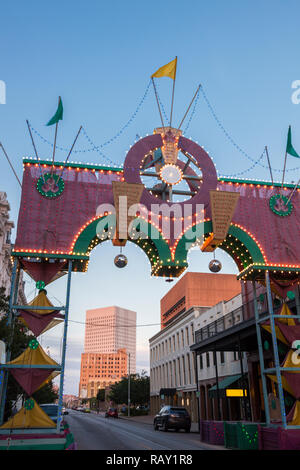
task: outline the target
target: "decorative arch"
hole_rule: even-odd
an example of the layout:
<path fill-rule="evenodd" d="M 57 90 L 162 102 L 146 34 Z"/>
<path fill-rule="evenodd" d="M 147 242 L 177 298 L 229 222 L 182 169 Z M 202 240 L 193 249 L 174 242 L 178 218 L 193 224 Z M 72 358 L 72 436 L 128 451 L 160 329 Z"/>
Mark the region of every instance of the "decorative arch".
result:
<path fill-rule="evenodd" d="M 254 264 L 265 265 L 266 263 L 266 258 L 263 249 L 253 236 L 242 227 L 235 224 L 231 224 L 226 238 L 218 247 L 227 252 L 233 259 L 241 272 L 249 266 Z M 201 228 L 205 239 L 213 232 L 212 221 L 210 220 L 206 220 L 188 229 L 179 241 L 173 253 L 174 259 L 182 259 L 186 261 L 188 252 L 191 247 L 203 242 L 203 240 L 197 240 L 191 243 L 196 228 Z"/>
<path fill-rule="evenodd" d="M 143 218 L 139 217 L 132 222 L 132 233 L 128 240 L 141 248 L 147 256 L 151 265 L 152 274 L 155 275 L 160 270 L 162 266 L 171 262 L 171 253 L 170 248 L 167 242 L 162 236 L 161 232 L 152 224 L 146 221 Z M 89 256 L 93 248 L 104 241 L 111 240 L 115 231 L 116 222 L 116 218 L 115 214 L 110 214 L 106 215 L 101 215 L 90 220 L 80 229 L 74 238 L 71 248 L 70 254 L 85 256 Z"/>

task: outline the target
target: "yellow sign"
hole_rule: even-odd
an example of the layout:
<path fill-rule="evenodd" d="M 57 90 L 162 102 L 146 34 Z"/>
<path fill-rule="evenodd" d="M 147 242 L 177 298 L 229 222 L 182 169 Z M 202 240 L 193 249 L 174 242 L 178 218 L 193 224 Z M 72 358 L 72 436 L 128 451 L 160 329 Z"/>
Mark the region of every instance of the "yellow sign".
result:
<path fill-rule="evenodd" d="M 239 389 L 226 389 L 226 396 L 229 397 L 242 397 L 247 396 L 247 390 Z"/>

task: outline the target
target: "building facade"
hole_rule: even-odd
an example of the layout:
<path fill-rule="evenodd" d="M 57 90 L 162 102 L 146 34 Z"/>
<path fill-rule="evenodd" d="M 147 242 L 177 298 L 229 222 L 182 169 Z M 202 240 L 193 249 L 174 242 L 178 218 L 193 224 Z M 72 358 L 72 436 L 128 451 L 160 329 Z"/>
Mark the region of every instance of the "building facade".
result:
<path fill-rule="evenodd" d="M 0 191 L 0 287 L 4 287 L 6 296 L 10 294 L 10 290 L 12 269 L 11 252 L 13 246 L 11 240 L 11 234 L 14 224 L 9 218 L 10 205 L 7 199 L 7 193 Z M 23 305 L 27 303 L 24 291 L 24 283 L 21 270 L 19 281 L 18 302 Z"/>
<path fill-rule="evenodd" d="M 81 358 L 81 366 L 79 390 L 79 398 L 91 398 L 96 397 L 99 389 L 104 389 L 121 380 L 121 378 L 127 375 L 127 371 L 128 357 L 125 349 L 120 349 L 115 353 L 82 353 Z"/>
<path fill-rule="evenodd" d="M 230 351 L 223 354 L 210 352 L 206 355 L 197 358 L 197 370 L 196 366 L 196 356 L 190 348 L 195 342 L 195 331 L 204 328 L 208 329 L 217 322 L 230 321 L 237 322 L 242 320 L 242 316 L 238 313 L 241 308 L 242 300 L 240 282 L 232 283 L 232 275 L 222 275 L 220 293 L 213 289 L 211 300 L 225 296 L 226 301 L 222 300 L 211 307 L 194 305 L 183 311 L 180 311 L 172 317 L 172 320 L 162 325 L 162 330 L 150 339 L 150 398 L 151 414 L 155 414 L 166 404 L 185 406 L 189 411 L 193 421 L 198 421 L 198 415 L 204 419 L 206 410 L 211 415 L 218 413 L 216 400 L 208 395 L 209 389 L 216 384 L 216 370 L 220 382 L 227 377 L 234 377 L 240 375 L 240 356 Z M 188 288 L 194 283 L 190 281 L 180 285 L 180 290 L 176 294 L 176 287 L 178 283 L 172 288 L 170 297 L 176 303 L 177 299 L 184 296 L 189 306 L 191 295 Z M 198 293 L 198 299 L 206 299 L 202 302 L 210 302 L 209 296 L 204 293 L 204 289 L 209 290 L 209 285 L 214 285 L 216 275 L 205 274 L 197 278 L 202 279 L 203 293 Z M 202 393 L 202 411 L 200 407 L 199 394 Z M 242 358 L 246 374 L 247 368 L 246 359 Z M 227 317 L 233 312 L 235 312 L 232 320 Z M 186 291 L 182 290 L 182 285 L 186 285 Z M 234 291 L 235 295 L 230 300 L 230 296 Z M 229 414 L 233 414 L 229 406 Z M 229 288 L 226 294 L 226 284 Z M 167 302 L 162 302 L 163 308 Z M 225 276 L 229 276 L 228 281 Z"/>
<path fill-rule="evenodd" d="M 160 306 L 161 310 L 161 328 L 166 327 L 175 318 L 193 306 L 210 307 L 221 301 L 230 299 L 240 293 L 241 289 L 240 282 L 237 280 L 235 275 L 225 274 L 220 274 L 187 272 L 168 292 L 161 300 Z"/>

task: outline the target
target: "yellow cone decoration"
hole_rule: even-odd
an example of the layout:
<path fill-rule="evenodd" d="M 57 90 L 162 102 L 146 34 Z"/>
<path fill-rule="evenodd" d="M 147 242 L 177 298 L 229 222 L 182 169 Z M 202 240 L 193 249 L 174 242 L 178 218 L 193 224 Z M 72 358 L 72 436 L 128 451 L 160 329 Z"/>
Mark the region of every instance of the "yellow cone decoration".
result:
<path fill-rule="evenodd" d="M 27 305 L 31 306 L 46 307 L 53 307 L 52 303 L 51 303 L 46 295 L 46 291 L 42 291 Z M 52 310 L 54 309 L 51 309 L 47 310 L 32 310 L 32 312 L 40 314 L 48 314 L 54 311 Z"/>
<path fill-rule="evenodd" d="M 40 428 L 55 428 L 56 426 L 54 422 L 50 418 L 39 406 L 33 398 L 26 401 L 24 407 L 4 424 L 1 427 L 1 429 L 13 429 Z"/>
<path fill-rule="evenodd" d="M 296 325 L 295 320 L 294 318 L 288 319 L 290 318 L 281 318 L 283 319 L 278 318 L 277 320 L 288 325 L 289 326 L 294 326 Z M 292 315 L 292 314 L 289 308 L 286 303 L 284 303 L 280 311 L 279 315 Z"/>
<path fill-rule="evenodd" d="M 281 380 L 283 389 L 288 392 L 291 396 L 294 396 L 294 392 L 286 380 L 283 376 L 281 376 Z M 275 375 L 267 374 L 268 379 L 269 378 L 276 383 L 277 383 L 277 376 Z"/>
<path fill-rule="evenodd" d="M 297 401 L 296 403 L 294 412 L 292 422 L 291 420 L 288 424 L 293 426 L 296 425 L 300 425 L 300 401 Z"/>
<path fill-rule="evenodd" d="M 15 359 L 7 363 L 9 364 L 22 365 L 28 365 L 28 368 L 30 368 L 30 365 L 49 365 L 58 366 L 58 363 L 56 362 L 49 356 L 44 352 L 40 345 L 38 345 L 36 349 L 32 349 L 29 347 L 19 356 Z"/>

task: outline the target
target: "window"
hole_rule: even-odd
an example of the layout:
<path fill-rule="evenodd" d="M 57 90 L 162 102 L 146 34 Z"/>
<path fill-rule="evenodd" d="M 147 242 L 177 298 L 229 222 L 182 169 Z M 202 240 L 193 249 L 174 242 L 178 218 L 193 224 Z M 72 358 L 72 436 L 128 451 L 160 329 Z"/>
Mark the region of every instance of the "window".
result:
<path fill-rule="evenodd" d="M 186 371 L 185 358 L 186 357 L 182 356 L 182 360 L 183 376 L 183 385 L 187 384 L 186 383 Z"/>
<path fill-rule="evenodd" d="M 191 369 L 190 356 L 191 355 L 187 354 L 188 371 L 188 383 L 191 384 Z"/>
<path fill-rule="evenodd" d="M 187 326 L 185 330 L 186 332 L 186 345 L 189 345 L 190 344 L 189 339 L 189 330 Z"/>
<path fill-rule="evenodd" d="M 206 354 L 206 361 L 207 367 L 210 367 L 210 356 L 208 351 Z"/>
<path fill-rule="evenodd" d="M 181 385 L 181 371 L 180 362 L 180 358 L 177 359 L 178 363 L 178 385 Z"/>
<path fill-rule="evenodd" d="M 200 365 L 200 369 L 203 369 L 203 358 L 202 353 L 200 356 L 199 354 Z"/>
<path fill-rule="evenodd" d="M 224 351 L 221 351 L 220 354 L 220 360 L 221 364 L 225 363 L 225 356 Z"/>

